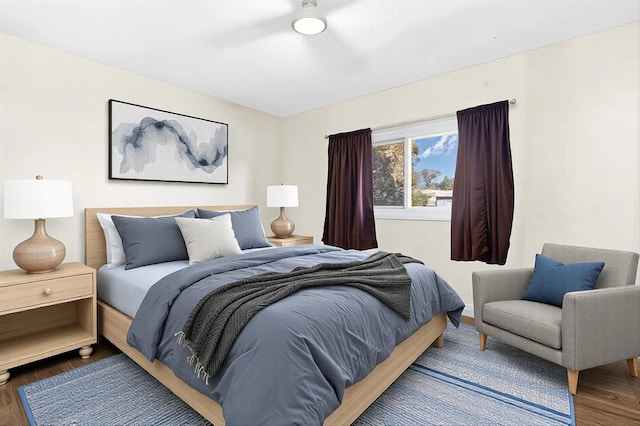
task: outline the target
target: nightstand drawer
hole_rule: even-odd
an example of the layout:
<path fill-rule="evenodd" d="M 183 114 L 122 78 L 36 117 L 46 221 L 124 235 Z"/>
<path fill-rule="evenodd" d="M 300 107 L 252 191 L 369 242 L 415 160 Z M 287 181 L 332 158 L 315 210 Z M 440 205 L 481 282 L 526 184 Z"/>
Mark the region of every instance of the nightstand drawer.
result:
<path fill-rule="evenodd" d="M 51 303 L 67 299 L 76 298 L 84 296 L 91 296 L 93 292 L 93 282 L 91 274 L 85 274 L 61 278 L 52 279 L 20 284 L 12 285 L 0 288 L 0 313 L 7 311 L 12 311 L 39 305 Z"/>

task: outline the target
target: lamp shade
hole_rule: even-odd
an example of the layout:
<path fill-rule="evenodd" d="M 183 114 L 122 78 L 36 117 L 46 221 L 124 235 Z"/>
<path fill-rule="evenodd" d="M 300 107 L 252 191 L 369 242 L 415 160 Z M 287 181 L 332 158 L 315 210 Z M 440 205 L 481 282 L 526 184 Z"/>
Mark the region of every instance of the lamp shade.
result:
<path fill-rule="evenodd" d="M 14 180 L 4 181 L 4 218 L 9 219 L 41 219 L 73 216 L 72 186 L 70 181 L 52 180 L 38 178 L 34 179 Z"/>
<path fill-rule="evenodd" d="M 267 207 L 298 207 L 298 187 L 295 185 L 275 185 L 267 187 Z"/>

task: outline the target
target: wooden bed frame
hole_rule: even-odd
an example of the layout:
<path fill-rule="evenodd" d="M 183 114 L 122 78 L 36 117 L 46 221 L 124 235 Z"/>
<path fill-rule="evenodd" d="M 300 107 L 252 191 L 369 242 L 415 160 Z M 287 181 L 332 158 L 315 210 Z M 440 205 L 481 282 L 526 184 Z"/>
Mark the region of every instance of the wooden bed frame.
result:
<path fill-rule="evenodd" d="M 381 363 L 364 379 L 346 389 L 342 403 L 325 421 L 323 425 L 347 425 L 356 420 L 409 366 L 413 362 L 432 344 L 441 348 L 443 340 L 442 336 L 446 328 L 446 313 L 442 312 L 398 345 L 387 359 Z M 204 417 L 216 426 L 225 425 L 221 406 L 215 401 L 194 389 L 175 376 L 169 368 L 157 360 L 151 363 L 140 352 L 126 344 L 126 336 L 132 320 L 129 316 L 98 300 L 98 332 Z M 106 250 L 104 233 L 97 219 L 96 213 L 104 213 L 143 216 L 152 216 L 178 214 L 198 207 L 210 210 L 232 210 L 253 207 L 250 205 L 233 205 L 229 206 L 132 207 L 120 208 L 85 208 L 85 263 L 96 269 L 106 263 Z"/>

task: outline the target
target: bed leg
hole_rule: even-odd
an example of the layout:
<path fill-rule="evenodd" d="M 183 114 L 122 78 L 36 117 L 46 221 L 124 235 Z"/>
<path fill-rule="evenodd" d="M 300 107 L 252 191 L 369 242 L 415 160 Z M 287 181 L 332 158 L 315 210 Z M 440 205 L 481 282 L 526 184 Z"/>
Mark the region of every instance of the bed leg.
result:
<path fill-rule="evenodd" d="M 440 334 L 433 343 L 433 346 L 439 348 L 441 348 L 443 345 L 443 334 Z"/>

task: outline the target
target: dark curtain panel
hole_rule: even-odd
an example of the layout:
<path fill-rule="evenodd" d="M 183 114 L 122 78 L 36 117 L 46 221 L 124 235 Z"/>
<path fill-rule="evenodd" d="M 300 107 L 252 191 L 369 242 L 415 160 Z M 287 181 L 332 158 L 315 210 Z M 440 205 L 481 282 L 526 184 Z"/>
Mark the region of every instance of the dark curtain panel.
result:
<path fill-rule="evenodd" d="M 478 260 L 491 264 L 505 264 L 510 243 L 514 206 L 514 186 L 510 145 L 508 116 L 509 106 L 507 100 L 492 104 L 484 105 L 457 112 L 459 140 L 452 204 L 451 231 L 451 260 L 468 261 Z"/>
<path fill-rule="evenodd" d="M 377 243 L 373 207 L 373 167 L 371 133 L 371 128 L 329 136 L 328 157 L 327 195 L 324 231 L 322 240 L 325 244 L 341 247 L 347 249 L 356 249 L 363 250 L 378 247 Z"/>

